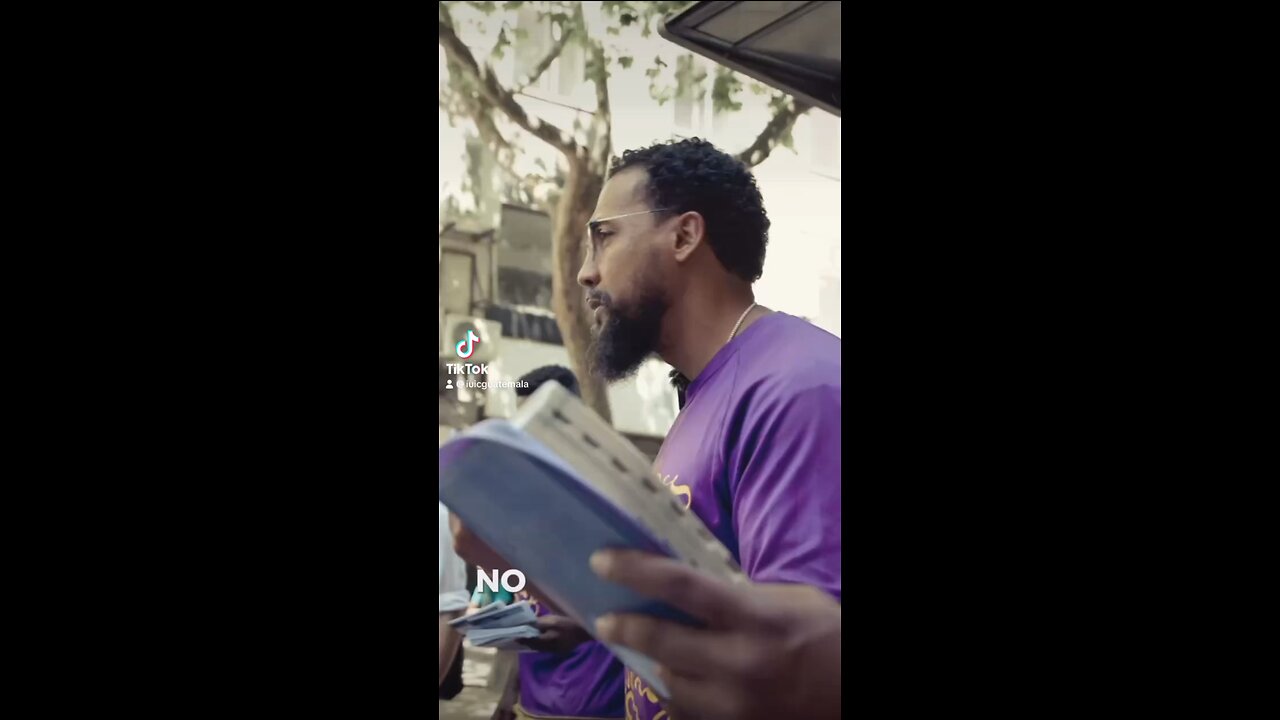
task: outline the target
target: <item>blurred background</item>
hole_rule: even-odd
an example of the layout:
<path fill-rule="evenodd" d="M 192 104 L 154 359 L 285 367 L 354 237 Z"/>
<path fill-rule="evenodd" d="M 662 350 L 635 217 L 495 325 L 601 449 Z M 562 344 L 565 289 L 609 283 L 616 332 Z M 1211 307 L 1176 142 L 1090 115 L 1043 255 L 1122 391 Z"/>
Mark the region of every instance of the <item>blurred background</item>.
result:
<path fill-rule="evenodd" d="M 666 363 L 651 359 L 635 377 L 607 388 L 584 373 L 589 322 L 576 281 L 584 232 L 612 156 L 656 142 L 698 136 L 752 165 L 772 224 L 764 272 L 754 289 L 759 303 L 806 319 L 840 336 L 840 98 L 825 96 L 804 78 L 839 72 L 839 2 L 444 2 L 439 5 L 440 226 L 439 255 L 440 441 L 484 417 L 507 417 L 515 411 L 512 389 L 446 388 L 445 362 L 457 362 L 452 346 L 471 329 L 483 339 L 472 362 L 488 363 L 488 380 L 512 380 L 541 365 L 561 364 L 578 373 L 585 400 L 644 451 L 654 457 L 678 410 Z"/>

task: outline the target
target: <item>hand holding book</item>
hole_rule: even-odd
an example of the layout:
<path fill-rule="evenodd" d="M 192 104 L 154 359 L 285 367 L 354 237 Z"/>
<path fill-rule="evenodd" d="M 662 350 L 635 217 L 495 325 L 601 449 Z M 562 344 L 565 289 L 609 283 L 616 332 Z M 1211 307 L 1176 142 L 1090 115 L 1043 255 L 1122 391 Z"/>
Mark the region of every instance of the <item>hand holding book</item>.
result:
<path fill-rule="evenodd" d="M 822 590 L 805 585 L 732 584 L 699 572 L 670 558 L 626 550 L 596 552 L 590 563 L 598 576 L 669 604 L 705 622 L 701 629 L 641 614 L 608 614 L 598 619 L 595 629 L 600 640 L 636 650 L 660 664 L 658 675 L 668 690 L 671 715 L 723 720 L 750 720 L 781 717 L 840 718 L 840 648 L 841 606 Z M 777 687 L 788 687 L 789 693 L 778 693 Z"/>

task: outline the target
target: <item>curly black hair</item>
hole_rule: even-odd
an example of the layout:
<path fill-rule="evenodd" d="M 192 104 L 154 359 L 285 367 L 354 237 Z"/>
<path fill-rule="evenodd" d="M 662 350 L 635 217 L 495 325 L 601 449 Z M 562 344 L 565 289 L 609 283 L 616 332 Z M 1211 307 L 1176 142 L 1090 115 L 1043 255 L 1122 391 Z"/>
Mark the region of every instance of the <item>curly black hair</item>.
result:
<path fill-rule="evenodd" d="M 671 208 L 674 213 L 696 211 L 703 216 L 710 245 L 717 259 L 731 272 L 749 282 L 757 280 L 762 274 L 770 224 L 756 180 L 746 165 L 702 139 L 692 138 L 676 142 L 656 144 L 642 149 L 626 151 L 611 163 L 610 177 L 630 167 L 643 167 L 648 173 L 647 193 L 649 202 L 656 208 Z"/>
<path fill-rule="evenodd" d="M 546 382 L 551 381 L 557 382 L 575 395 L 580 396 L 579 384 L 573 372 L 568 368 L 557 365 L 550 365 L 536 368 L 518 379 L 528 384 L 527 388 L 517 385 L 515 392 L 518 397 L 527 397 L 533 393 Z"/>

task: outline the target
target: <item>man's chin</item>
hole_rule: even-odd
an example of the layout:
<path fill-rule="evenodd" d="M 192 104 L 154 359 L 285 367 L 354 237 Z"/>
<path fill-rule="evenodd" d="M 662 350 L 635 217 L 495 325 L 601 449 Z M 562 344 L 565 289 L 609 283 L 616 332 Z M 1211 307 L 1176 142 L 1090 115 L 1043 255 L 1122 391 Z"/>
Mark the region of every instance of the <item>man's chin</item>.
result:
<path fill-rule="evenodd" d="M 591 355 L 589 366 L 593 375 L 609 383 L 621 381 L 635 374 L 649 355 L 638 356 L 620 357 L 614 352 L 602 352 L 598 344 L 591 347 Z"/>
<path fill-rule="evenodd" d="M 614 308 L 600 308 L 595 314 L 596 321 L 591 327 L 590 367 L 593 375 L 607 382 L 617 382 L 634 374 L 648 357 L 652 356 L 659 332 L 658 320 L 663 316 L 663 308 L 660 302 L 650 301 L 640 306 L 641 312 L 633 316 L 629 314 L 617 314 Z"/>

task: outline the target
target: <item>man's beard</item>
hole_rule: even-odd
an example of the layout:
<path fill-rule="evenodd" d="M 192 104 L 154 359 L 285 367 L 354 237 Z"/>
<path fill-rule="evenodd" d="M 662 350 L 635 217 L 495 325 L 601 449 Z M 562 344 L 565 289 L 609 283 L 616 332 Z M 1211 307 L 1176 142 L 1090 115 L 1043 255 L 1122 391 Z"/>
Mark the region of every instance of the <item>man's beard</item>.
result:
<path fill-rule="evenodd" d="M 657 351 L 661 328 L 661 323 L 668 306 L 658 290 L 651 286 L 636 302 L 625 307 L 614 304 L 607 294 L 601 294 L 601 299 L 606 309 L 603 322 L 595 333 L 589 352 L 590 371 L 607 382 L 614 382 L 625 378 L 635 373 L 646 359 Z"/>

